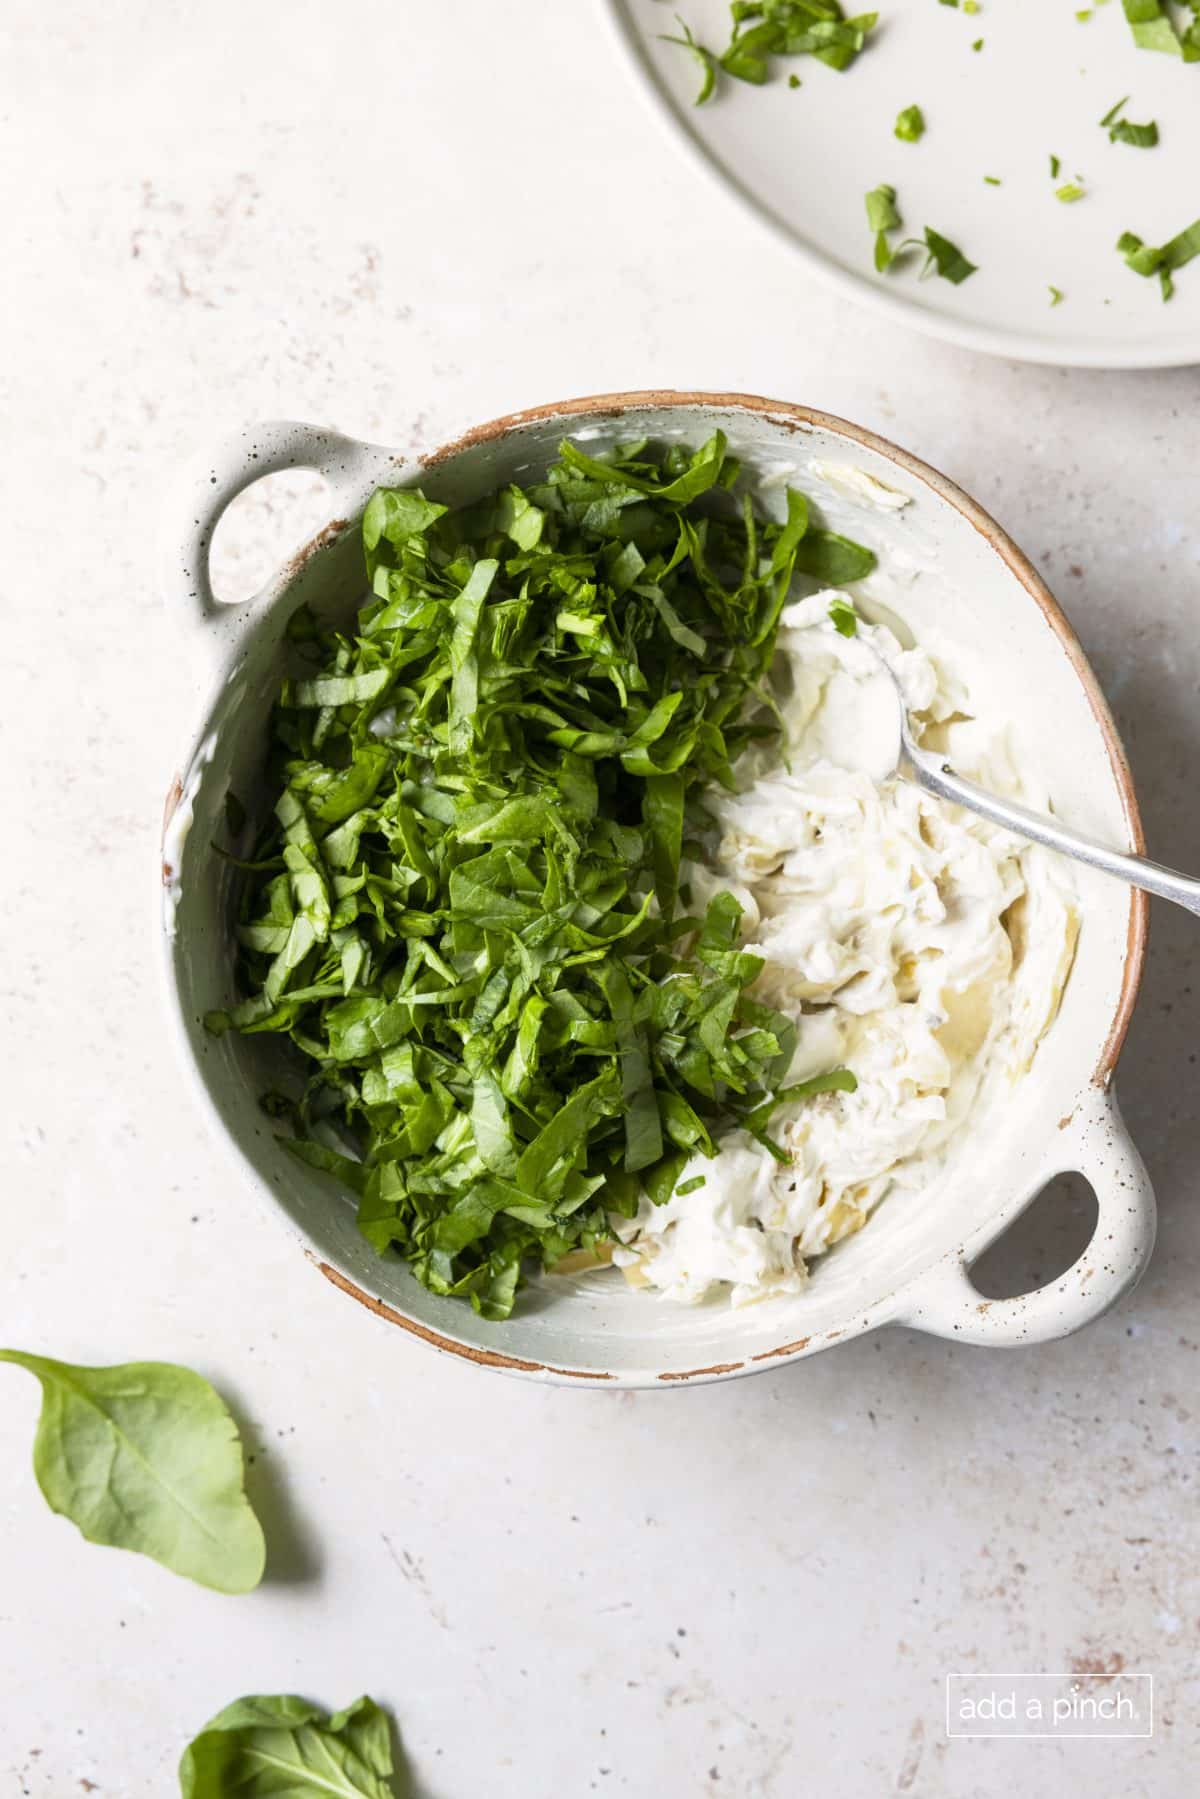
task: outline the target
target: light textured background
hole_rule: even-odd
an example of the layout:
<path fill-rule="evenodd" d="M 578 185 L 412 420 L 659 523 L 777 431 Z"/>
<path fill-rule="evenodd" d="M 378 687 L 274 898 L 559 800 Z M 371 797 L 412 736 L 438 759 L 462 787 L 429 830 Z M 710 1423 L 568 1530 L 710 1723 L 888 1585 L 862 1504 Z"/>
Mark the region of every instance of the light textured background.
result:
<path fill-rule="evenodd" d="M 1091 652 L 1130 744 L 1154 850 L 1198 869 L 1200 371 L 1122 377 L 1033 370 L 975 358 L 890 330 L 813 286 L 772 242 L 676 160 L 584 0 L 207 4 L 7 1 L 0 11 L 3 680 L 1 690 L 4 1229 L 0 1282 L 3 1339 L 80 1360 L 178 1358 L 216 1379 L 243 1418 L 273 1551 L 269 1582 L 248 1600 L 210 1596 L 134 1558 L 88 1547 L 39 1501 L 28 1465 L 36 1392 L 19 1370 L 0 1371 L 0 1791 L 52 1799 L 86 1791 L 132 1799 L 170 1794 L 180 1747 L 214 1710 L 241 1692 L 296 1689 L 334 1706 L 366 1688 L 395 1709 L 424 1799 L 692 1795 L 1053 1799 L 1077 1785 L 1104 1799 L 1193 1791 L 1198 1748 L 1197 1461 L 1197 925 L 1183 914 L 1156 917 L 1147 985 L 1121 1072 L 1125 1108 L 1159 1185 L 1162 1245 L 1142 1290 L 1083 1336 L 1039 1350 L 991 1353 L 888 1332 L 789 1370 L 710 1389 L 629 1395 L 538 1389 L 437 1359 L 352 1307 L 305 1266 L 205 1133 L 167 1048 L 151 945 L 158 815 L 181 743 L 188 670 L 155 578 L 164 480 L 176 457 L 246 419 L 299 415 L 402 446 L 423 446 L 509 408 L 577 393 L 651 384 L 743 389 L 821 405 L 896 437 L 977 493 L 1046 570 Z M 1160 1716 L 1152 1743 L 945 1742 L 941 1723 L 946 1671 L 1077 1666 L 1153 1670 Z M 245 592 L 322 512 L 303 478 L 233 522 L 222 550 L 228 581 Z M 1026 1252 L 1040 1266 L 1070 1227 L 1070 1195 Z"/>

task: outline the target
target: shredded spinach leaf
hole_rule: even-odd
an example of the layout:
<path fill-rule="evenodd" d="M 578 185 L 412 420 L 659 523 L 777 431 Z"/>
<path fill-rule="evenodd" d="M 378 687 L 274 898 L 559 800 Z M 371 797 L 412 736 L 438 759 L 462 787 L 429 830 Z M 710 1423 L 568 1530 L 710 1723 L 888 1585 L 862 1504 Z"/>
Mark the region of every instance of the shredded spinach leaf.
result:
<path fill-rule="evenodd" d="M 1174 293 L 1173 274 L 1200 254 L 1200 218 L 1160 247 L 1148 246 L 1136 233 L 1126 232 L 1119 238 L 1117 247 L 1131 269 L 1145 277 L 1158 275 L 1164 302 L 1171 299 Z"/>
<path fill-rule="evenodd" d="M 894 128 L 894 134 L 899 140 L 907 142 L 918 142 L 926 129 L 924 117 L 921 108 L 916 104 L 904 109 L 898 114 Z"/>
<path fill-rule="evenodd" d="M 935 269 L 937 275 L 958 286 L 978 270 L 954 243 L 927 225 L 924 230 L 924 242 L 927 254 L 923 275 Z"/>
<path fill-rule="evenodd" d="M 1176 21 L 1164 0 L 1123 0 L 1123 9 L 1136 45 L 1140 48 L 1179 57 L 1186 62 L 1200 61 L 1200 0 L 1185 0 L 1193 16 L 1186 24 Z"/>
<path fill-rule="evenodd" d="M 1134 147 L 1156 147 L 1159 141 L 1158 124 L 1152 121 L 1139 125 L 1121 118 L 1121 114 L 1128 101 L 1127 95 L 1110 109 L 1100 121 L 1101 129 L 1107 129 L 1110 141 L 1124 143 Z"/>
<path fill-rule="evenodd" d="M 886 184 L 882 184 L 865 195 L 865 204 L 869 229 L 875 234 L 874 264 L 877 271 L 883 273 L 890 267 L 895 257 L 895 253 L 886 234 L 891 230 L 901 228 L 902 220 L 896 206 L 896 193 L 894 188 Z"/>
<path fill-rule="evenodd" d="M 854 607 L 845 596 L 838 594 L 830 600 L 828 611 L 829 617 L 840 634 L 847 637 L 854 637 L 857 633 L 858 618 Z"/>
<path fill-rule="evenodd" d="M 768 1115 L 794 1055 L 796 1024 L 752 996 L 762 961 L 740 949 L 737 901 L 719 892 L 699 919 L 678 909 L 683 843 L 704 836 L 703 791 L 731 783 L 738 754 L 779 730 L 769 680 L 780 610 L 797 575 L 840 588 L 874 568 L 873 552 L 815 523 L 803 494 L 789 491 L 782 523 L 759 515 L 719 432 L 697 449 L 632 442 L 598 454 L 566 440 L 544 478 L 452 512 L 414 490 L 380 490 L 365 508 L 363 538 L 371 597 L 347 631 L 302 621 L 274 717 L 270 772 L 276 801 L 243 870 L 238 924 L 240 1003 L 205 1020 L 213 1032 L 280 1033 L 294 1044 L 298 1092 L 264 1096 L 268 1111 L 291 1126 L 289 1149 L 357 1194 L 360 1229 L 378 1251 L 398 1250 L 432 1292 L 465 1297 L 487 1318 L 508 1316 L 525 1264 L 548 1265 L 610 1237 L 609 1217 L 674 1186 L 679 1155 L 712 1154 L 726 1131 Z"/>
<path fill-rule="evenodd" d="M 676 14 L 682 36 L 660 34 L 661 41 L 679 46 L 689 51 L 701 69 L 701 84 L 693 104 L 698 106 L 705 103 L 714 92 L 716 79 L 716 60 L 712 52 L 696 39 L 687 23 Z"/>
<path fill-rule="evenodd" d="M 761 87 L 771 76 L 773 58 L 810 55 L 838 72 L 847 69 L 862 51 L 879 18 L 874 11 L 847 18 L 838 0 L 731 0 L 732 34 L 726 49 L 717 57 L 696 41 L 688 26 L 679 20 L 683 36 L 663 39 L 686 49 L 704 65 L 703 83 L 696 104 L 710 98 L 719 68 L 731 77 Z M 799 78 L 791 74 L 788 85 L 800 86 Z"/>

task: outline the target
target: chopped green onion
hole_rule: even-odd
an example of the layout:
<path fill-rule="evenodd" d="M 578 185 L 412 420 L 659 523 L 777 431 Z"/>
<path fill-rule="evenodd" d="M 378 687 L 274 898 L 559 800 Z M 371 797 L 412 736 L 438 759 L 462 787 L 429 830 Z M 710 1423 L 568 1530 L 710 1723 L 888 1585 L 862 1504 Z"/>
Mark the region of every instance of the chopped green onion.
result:
<path fill-rule="evenodd" d="M 1048 290 L 1051 297 L 1050 304 L 1052 308 L 1061 304 L 1065 297 L 1064 292 L 1055 286 L 1050 285 Z"/>
<path fill-rule="evenodd" d="M 1085 196 L 1085 187 L 1077 180 L 1064 184 L 1055 190 L 1055 196 L 1060 202 L 1068 204 L 1076 203 Z"/>

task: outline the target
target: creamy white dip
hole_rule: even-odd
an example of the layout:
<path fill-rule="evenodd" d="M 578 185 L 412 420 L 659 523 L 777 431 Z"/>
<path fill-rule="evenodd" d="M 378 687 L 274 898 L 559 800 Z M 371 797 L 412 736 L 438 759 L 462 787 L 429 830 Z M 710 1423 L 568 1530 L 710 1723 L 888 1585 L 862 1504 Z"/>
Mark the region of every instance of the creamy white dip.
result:
<path fill-rule="evenodd" d="M 1005 731 L 972 719 L 969 696 L 954 670 L 918 648 L 905 650 L 886 627 L 859 625 L 860 637 L 844 637 L 829 622 L 830 592 L 792 604 L 784 614 L 773 674 L 787 731 L 786 762 L 777 744 L 742 757 L 737 794 L 713 793 L 705 801 L 718 820 L 703 861 L 683 865 L 694 912 L 724 888 L 742 904 L 745 947 L 766 960 L 755 993 L 798 1019 L 799 1042 L 789 1081 L 845 1066 L 858 1078 L 856 1093 L 831 1093 L 779 1108 L 769 1128 L 789 1158 L 783 1165 L 743 1131 L 725 1137 L 715 1158 L 693 1157 L 679 1183 L 703 1176 L 704 1184 L 657 1207 L 645 1199 L 635 1220 L 614 1219 L 615 1260 L 630 1281 L 686 1303 L 727 1294 L 736 1305 L 803 1288 L 811 1260 L 863 1226 L 886 1193 L 905 1191 L 914 1204 L 942 1165 L 959 1128 L 1025 1073 L 1056 1010 L 1073 957 L 1077 925 L 1070 881 L 1056 858 L 896 778 L 897 710 L 893 687 L 862 639 L 869 639 L 899 674 L 918 736 L 945 751 L 956 769 L 999 792 L 1044 806 L 1042 783 L 1019 759 Z"/>

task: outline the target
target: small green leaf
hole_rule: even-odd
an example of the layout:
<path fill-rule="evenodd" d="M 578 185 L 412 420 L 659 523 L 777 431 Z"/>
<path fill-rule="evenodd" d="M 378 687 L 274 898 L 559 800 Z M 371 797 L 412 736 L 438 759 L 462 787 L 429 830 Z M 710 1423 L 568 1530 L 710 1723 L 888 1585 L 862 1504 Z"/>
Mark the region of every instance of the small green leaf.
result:
<path fill-rule="evenodd" d="M 266 1552 L 262 1530 L 245 1496 L 243 1458 L 236 1425 L 215 1390 L 200 1375 L 168 1363 L 139 1363 L 97 1368 L 77 1366 L 9 1348 L 0 1352 L 0 1359 L 24 1367 L 41 1382 L 43 1400 L 34 1446 L 34 1473 L 50 1509 L 70 1519 L 90 1542 L 141 1552 L 203 1586 L 233 1594 L 251 1591 L 262 1579 Z"/>

